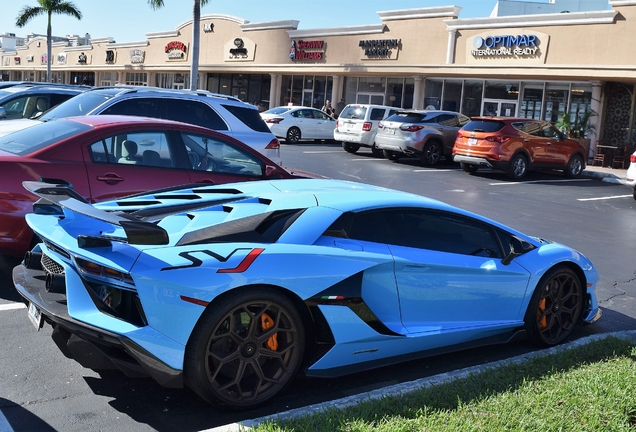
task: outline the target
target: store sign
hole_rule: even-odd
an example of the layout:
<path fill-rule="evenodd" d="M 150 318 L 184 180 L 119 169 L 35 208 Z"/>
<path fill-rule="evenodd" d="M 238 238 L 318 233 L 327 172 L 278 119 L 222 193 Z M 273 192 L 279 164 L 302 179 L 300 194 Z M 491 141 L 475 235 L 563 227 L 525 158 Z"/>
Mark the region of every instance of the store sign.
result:
<path fill-rule="evenodd" d="M 113 50 L 107 50 L 106 52 L 106 56 L 105 63 L 110 64 L 116 63 L 115 62 L 115 51 Z"/>
<path fill-rule="evenodd" d="M 508 33 L 504 31 L 499 34 L 489 31 L 466 38 L 466 61 L 471 64 L 482 63 L 486 60 L 499 64 L 507 64 L 520 62 L 538 64 L 545 62 L 545 58 L 549 43 L 549 35 L 537 31 L 514 33 Z"/>
<path fill-rule="evenodd" d="M 26 56 L 27 63 L 28 62 L 33 62 L 34 60 L 34 56 L 32 55 L 28 55 L 30 56 Z"/>
<path fill-rule="evenodd" d="M 290 49 L 289 56 L 292 61 L 312 61 L 324 59 L 325 44 L 322 40 L 308 41 L 299 40 L 297 41 L 292 41 Z"/>
<path fill-rule="evenodd" d="M 203 26 L 203 32 L 206 33 L 210 33 L 214 32 L 214 24 L 212 23 L 205 23 Z"/>
<path fill-rule="evenodd" d="M 66 53 L 62 53 L 57 55 L 57 64 L 61 65 L 65 65 L 67 61 L 67 55 Z"/>
<path fill-rule="evenodd" d="M 363 55 L 362 59 L 397 59 L 397 55 L 401 42 L 399 39 L 382 39 L 378 40 L 359 40 L 359 46 L 363 51 Z"/>
<path fill-rule="evenodd" d="M 87 63 L 87 57 L 83 51 L 78 57 L 78 64 L 82 65 L 86 65 Z"/>
<path fill-rule="evenodd" d="M 250 39 L 242 37 L 238 37 L 228 41 L 224 46 L 223 51 L 224 61 L 253 61 L 255 57 L 256 44 Z"/>
<path fill-rule="evenodd" d="M 41 64 L 46 64 L 48 63 L 48 59 L 47 55 L 41 55 L 40 60 Z"/>
<path fill-rule="evenodd" d="M 19 65 L 21 64 L 21 60 L 20 57 L 14 57 L 14 63 L 15 65 Z"/>
<path fill-rule="evenodd" d="M 165 45 L 164 52 L 168 55 L 168 60 L 177 61 L 182 61 L 186 59 L 186 53 L 187 49 L 185 43 L 178 41 L 172 41 Z"/>
<path fill-rule="evenodd" d="M 133 63 L 137 64 L 142 63 L 145 61 L 145 50 L 135 49 L 131 50 L 130 51 L 130 62 Z"/>

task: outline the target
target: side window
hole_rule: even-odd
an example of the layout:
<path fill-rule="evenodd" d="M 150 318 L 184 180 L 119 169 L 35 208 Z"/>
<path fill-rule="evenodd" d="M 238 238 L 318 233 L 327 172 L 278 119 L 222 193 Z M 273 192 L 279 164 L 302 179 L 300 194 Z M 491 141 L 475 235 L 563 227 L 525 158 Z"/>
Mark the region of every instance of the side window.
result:
<path fill-rule="evenodd" d="M 309 110 L 313 116 L 313 118 L 320 120 L 328 120 L 329 118 L 330 117 L 326 114 L 320 111 L 316 110 Z"/>
<path fill-rule="evenodd" d="M 437 123 L 443 126 L 453 127 L 457 126 L 457 118 L 455 115 L 447 114 L 442 114 L 437 117 Z"/>
<path fill-rule="evenodd" d="M 496 258 L 502 258 L 500 245 L 491 228 L 485 223 L 462 216 L 444 212 L 419 210 L 400 210 L 387 213 L 387 221 L 394 234 L 395 244 L 402 246 L 459 254 Z"/>
<path fill-rule="evenodd" d="M 466 116 L 462 115 L 459 115 L 457 121 L 458 119 L 458 124 L 461 128 L 462 127 L 467 124 L 470 120 L 470 118 Z"/>
<path fill-rule="evenodd" d="M 76 95 L 68 94 L 54 94 L 50 95 L 50 97 L 51 102 L 49 107 L 53 107 L 75 96 Z"/>
<path fill-rule="evenodd" d="M 6 112 L 7 119 L 11 119 L 24 118 L 27 110 L 27 106 L 30 98 L 27 96 L 22 96 L 7 102 L 3 105 L 0 105 L 5 108 Z M 35 102 L 33 99 L 33 103 Z"/>
<path fill-rule="evenodd" d="M 156 118 L 160 117 L 158 108 L 159 100 L 150 98 L 134 98 L 117 102 L 113 105 L 100 113 L 102 115 L 126 115 Z"/>
<path fill-rule="evenodd" d="M 223 131 L 228 130 L 228 126 L 219 115 L 219 114 L 206 104 L 195 100 L 169 99 L 164 99 L 167 108 L 165 117 L 167 119 L 200 126 L 215 130 Z"/>
<path fill-rule="evenodd" d="M 539 137 L 543 136 L 543 131 L 542 126 L 540 123 L 536 122 L 528 122 L 524 124 L 523 128 L 523 132 L 533 136 Z"/>
<path fill-rule="evenodd" d="M 548 138 L 559 139 L 561 136 L 560 132 L 553 126 L 550 124 L 544 124 L 542 130 L 543 136 Z"/>
<path fill-rule="evenodd" d="M 168 142 L 168 137 L 164 132 L 142 131 L 112 136 L 101 140 L 90 145 L 89 150 L 93 162 L 100 163 L 114 163 L 126 165 L 134 165 L 160 167 L 171 168 L 177 166 L 172 152 Z"/>
<path fill-rule="evenodd" d="M 387 223 L 384 211 L 370 211 L 354 215 L 354 216 L 348 231 L 348 237 L 352 239 L 380 243 L 393 243 L 393 238 L 391 230 Z"/>
<path fill-rule="evenodd" d="M 303 118 L 308 118 L 310 119 L 314 117 L 311 110 L 303 109 L 297 111 L 298 113 L 298 117 Z"/>
<path fill-rule="evenodd" d="M 370 120 L 373 121 L 378 121 L 383 120 L 385 112 L 385 108 L 373 108 L 371 111 L 370 116 Z"/>
<path fill-rule="evenodd" d="M 215 137 L 206 136 L 187 133 L 181 133 L 184 142 L 188 153 L 190 168 L 194 170 L 250 176 L 264 176 L 264 168 L 262 162 L 256 157 L 231 143 Z"/>

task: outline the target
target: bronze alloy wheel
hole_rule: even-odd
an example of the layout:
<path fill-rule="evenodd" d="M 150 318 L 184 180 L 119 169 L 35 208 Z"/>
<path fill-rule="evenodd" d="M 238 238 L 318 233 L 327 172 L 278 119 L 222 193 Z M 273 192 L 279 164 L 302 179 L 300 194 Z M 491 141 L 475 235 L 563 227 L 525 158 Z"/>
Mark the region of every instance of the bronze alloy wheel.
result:
<path fill-rule="evenodd" d="M 251 408 L 267 401 L 285 387 L 298 371 L 304 353 L 304 335 L 300 317 L 289 300 L 278 292 L 264 288 L 233 293 L 216 302 L 205 311 L 191 338 L 186 351 L 186 384 L 211 404 L 242 409 Z"/>
<path fill-rule="evenodd" d="M 578 322 L 582 311 L 583 303 L 583 293 L 582 284 L 578 276 L 569 268 L 562 266 L 554 268 L 547 272 L 541 280 L 532 298 L 526 314 L 526 328 L 529 338 L 534 342 L 546 346 L 556 345 L 568 337 Z"/>

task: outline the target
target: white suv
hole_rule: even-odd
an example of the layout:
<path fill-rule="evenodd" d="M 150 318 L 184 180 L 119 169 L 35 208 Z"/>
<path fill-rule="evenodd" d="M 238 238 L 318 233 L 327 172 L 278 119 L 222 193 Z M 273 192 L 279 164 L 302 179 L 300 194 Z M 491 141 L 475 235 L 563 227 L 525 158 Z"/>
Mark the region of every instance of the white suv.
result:
<path fill-rule="evenodd" d="M 380 105 L 349 104 L 343 109 L 338 118 L 334 132 L 334 140 L 342 142 L 343 149 L 350 153 L 354 153 L 358 151 L 360 147 L 367 147 L 371 148 L 374 155 L 378 157 L 382 156 L 382 151 L 377 149 L 375 145 L 375 139 L 379 122 L 390 115 L 396 112 L 399 108 Z"/>
<path fill-rule="evenodd" d="M 281 165 L 280 150 L 280 143 L 262 119 L 256 107 L 231 96 L 216 94 L 201 90 L 194 91 L 166 89 L 150 87 L 121 87 L 115 86 L 92 89 L 70 99 L 47 112 L 36 120 L 11 120 L 0 125 L 0 136 L 25 128 L 43 121 L 74 116 L 112 114 L 138 116 L 167 119 L 197 125 L 229 135 L 262 153 L 275 163 Z"/>

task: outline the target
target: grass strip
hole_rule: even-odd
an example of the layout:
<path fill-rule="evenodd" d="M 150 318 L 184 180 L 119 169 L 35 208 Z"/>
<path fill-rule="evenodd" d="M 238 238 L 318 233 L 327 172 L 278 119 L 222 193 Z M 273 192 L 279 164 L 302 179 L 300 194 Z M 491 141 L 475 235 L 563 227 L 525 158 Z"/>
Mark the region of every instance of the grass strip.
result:
<path fill-rule="evenodd" d="M 370 400 L 341 410 L 332 408 L 319 413 L 278 421 L 268 421 L 252 429 L 258 432 L 301 431 L 350 432 L 383 431 L 391 432 L 428 431 L 636 431 L 636 348 L 633 342 L 614 337 L 608 337 L 553 354 L 536 356 L 520 363 L 506 363 L 501 366 L 442 384 L 422 389 L 397 397 L 387 397 L 377 400 Z"/>

